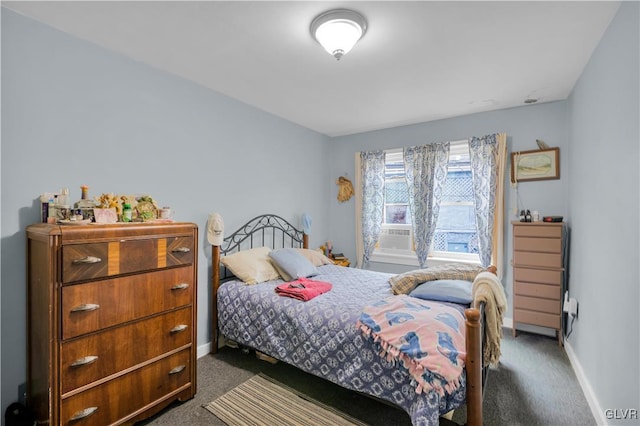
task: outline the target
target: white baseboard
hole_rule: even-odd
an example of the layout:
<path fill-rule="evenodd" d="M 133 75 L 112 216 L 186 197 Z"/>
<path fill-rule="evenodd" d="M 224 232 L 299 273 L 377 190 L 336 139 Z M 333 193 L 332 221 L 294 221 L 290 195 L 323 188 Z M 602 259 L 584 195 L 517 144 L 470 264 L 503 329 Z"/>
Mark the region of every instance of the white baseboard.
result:
<path fill-rule="evenodd" d="M 504 317 L 503 320 L 503 327 L 511 329 L 513 328 L 513 322 L 512 318 L 508 317 Z"/>
<path fill-rule="evenodd" d="M 204 344 L 197 347 L 197 358 L 200 358 L 207 355 L 211 352 L 211 342 L 209 342 Z"/>
<path fill-rule="evenodd" d="M 597 425 L 606 425 L 608 424 L 597 398 L 588 380 L 585 375 L 582 367 L 574 352 L 570 343 L 565 340 L 564 347 L 570 362 L 576 375 L 594 417 Z"/>

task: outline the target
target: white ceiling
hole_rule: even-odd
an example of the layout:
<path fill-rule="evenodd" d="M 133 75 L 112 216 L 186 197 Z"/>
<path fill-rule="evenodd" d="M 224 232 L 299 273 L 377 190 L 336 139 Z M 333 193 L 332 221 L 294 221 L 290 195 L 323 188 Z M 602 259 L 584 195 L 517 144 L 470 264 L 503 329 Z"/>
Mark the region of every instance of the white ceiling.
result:
<path fill-rule="evenodd" d="M 324 2 L 300 1 L 200 1 L 192 2 L 141 1 L 3 2 L 5 7 L 134 59 L 190 80 L 305 127 L 330 136 L 343 135 L 522 105 L 525 99 L 532 98 L 545 102 L 566 99 L 619 6 L 619 2 L 536 2 L 503 1 L 493 2 L 376 1 Z M 309 26 L 314 17 L 328 9 L 345 7 L 356 10 L 366 17 L 369 28 L 362 40 L 340 61 L 336 61 L 310 37 Z"/>

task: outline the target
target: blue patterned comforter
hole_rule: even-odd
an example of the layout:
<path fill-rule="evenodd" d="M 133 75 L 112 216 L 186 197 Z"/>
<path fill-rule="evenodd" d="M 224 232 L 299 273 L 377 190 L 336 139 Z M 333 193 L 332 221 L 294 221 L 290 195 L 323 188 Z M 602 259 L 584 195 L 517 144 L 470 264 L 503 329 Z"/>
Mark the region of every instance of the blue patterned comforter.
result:
<path fill-rule="evenodd" d="M 465 376 L 461 377 L 461 386 L 452 393 L 441 396 L 435 391 L 420 394 L 416 393 L 416 383 L 402 364 L 388 361 L 380 355 L 380 346 L 362 334 L 356 325 L 363 307 L 392 295 L 388 279 L 393 275 L 352 268 L 346 268 L 333 265 L 319 266 L 321 274 L 311 278 L 318 280 L 332 282 L 332 290 L 306 302 L 277 295 L 274 290 L 281 280 L 249 285 L 236 281 L 227 282 L 221 285 L 218 292 L 218 322 L 222 336 L 255 349 L 310 373 L 329 380 L 343 387 L 387 400 L 405 409 L 410 414 L 413 425 L 439 425 L 439 416 L 463 404 L 465 397 Z"/>

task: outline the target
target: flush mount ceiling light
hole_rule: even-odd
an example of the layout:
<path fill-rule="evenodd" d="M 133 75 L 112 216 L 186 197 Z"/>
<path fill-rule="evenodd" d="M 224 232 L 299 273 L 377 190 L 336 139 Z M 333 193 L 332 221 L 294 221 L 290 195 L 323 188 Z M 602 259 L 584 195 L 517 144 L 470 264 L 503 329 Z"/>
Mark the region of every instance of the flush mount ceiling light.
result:
<path fill-rule="evenodd" d="M 364 34 L 367 28 L 367 24 L 365 18 L 355 11 L 344 9 L 337 9 L 328 11 L 316 17 L 311 24 L 311 34 L 324 48 L 330 54 L 338 60 L 344 55 L 349 52 L 354 45 Z"/>

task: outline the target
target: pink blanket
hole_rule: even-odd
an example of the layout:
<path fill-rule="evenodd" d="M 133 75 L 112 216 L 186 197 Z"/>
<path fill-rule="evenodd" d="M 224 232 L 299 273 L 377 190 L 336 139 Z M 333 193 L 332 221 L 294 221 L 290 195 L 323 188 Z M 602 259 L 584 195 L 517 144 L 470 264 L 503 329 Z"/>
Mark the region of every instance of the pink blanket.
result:
<path fill-rule="evenodd" d="M 414 298 L 407 295 L 396 295 L 364 308 L 357 325 L 365 335 L 369 336 L 381 346 L 383 356 L 390 360 L 396 360 L 402 362 L 417 383 L 416 390 L 417 394 L 432 388 L 443 395 L 445 391 L 450 393 L 459 387 L 462 373 L 466 358 L 465 333 L 465 320 L 461 311 L 447 304 Z"/>
<path fill-rule="evenodd" d="M 326 282 L 313 280 L 306 278 L 300 278 L 294 281 L 283 283 L 275 288 L 276 293 L 280 295 L 294 298 L 305 301 L 309 300 L 331 290 L 333 284 Z"/>

